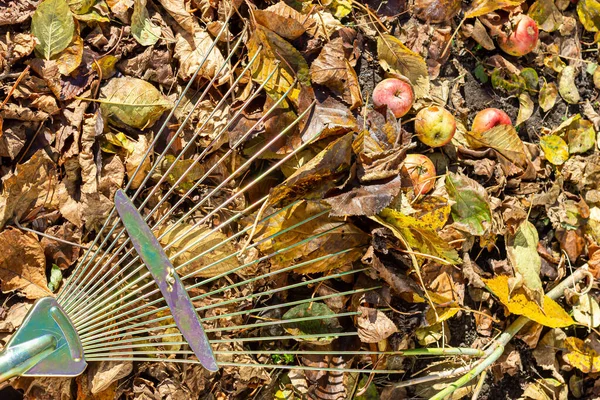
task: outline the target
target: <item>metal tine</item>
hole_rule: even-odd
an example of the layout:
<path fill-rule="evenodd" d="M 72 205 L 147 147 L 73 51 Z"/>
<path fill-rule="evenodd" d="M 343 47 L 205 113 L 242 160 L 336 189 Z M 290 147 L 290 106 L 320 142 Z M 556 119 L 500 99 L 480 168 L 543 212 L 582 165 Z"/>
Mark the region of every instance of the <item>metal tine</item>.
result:
<path fill-rule="evenodd" d="M 395 374 L 402 373 L 402 370 L 387 370 L 375 369 L 345 368 L 323 367 L 314 367 L 299 365 L 284 365 L 251 363 L 247 364 L 228 362 L 218 362 L 219 367 L 247 367 L 252 366 L 267 369 L 301 370 L 323 372 L 350 373 L 366 373 L 389 374 Z M 167 362 L 174 363 L 199 364 L 198 360 L 167 358 L 145 357 L 121 357 L 115 356 L 113 357 L 97 357 L 85 358 L 89 361 L 122 361 L 145 362 Z"/>
<path fill-rule="evenodd" d="M 293 152 L 287 155 L 272 166 L 265 172 L 244 187 L 201 219 L 184 232 L 177 238 L 176 238 L 164 248 L 168 249 L 182 237 L 186 235 L 195 228 L 205 223 L 210 217 L 233 201 L 238 197 L 242 195 L 257 183 L 274 170 L 278 168 L 285 162 L 310 143 L 310 140 L 300 146 Z M 193 242 L 179 252 L 169 258 L 172 260 L 179 256 L 181 252 L 194 246 L 199 242 Z M 195 211 L 195 209 L 201 205 L 202 201 L 197 204 L 178 221 L 181 221 L 186 218 Z M 310 107 L 305 110 L 293 123 L 296 123 L 307 113 L 311 110 L 315 103 L 313 102 Z M 280 136 L 286 133 L 287 129 L 283 131 L 272 140 L 269 145 L 277 141 Z M 254 160 L 251 158 L 246 162 L 249 164 Z M 178 270 L 184 265 L 181 265 L 175 269 Z M 159 237 L 159 239 L 165 236 L 164 234 Z M 148 275 L 147 271 L 144 275 L 144 277 Z M 313 138 L 318 136 L 320 134 L 316 134 Z M 258 154 L 252 157 L 258 157 Z M 220 187 L 216 187 L 215 191 Z"/>
<path fill-rule="evenodd" d="M 107 320 L 107 315 L 110 315 L 114 312 L 108 312 L 97 317 L 90 321 L 73 321 L 79 332 L 81 334 L 88 331 L 91 324 L 100 319 L 103 320 L 91 326 L 93 327 L 111 321 L 133 313 L 163 301 L 162 296 L 160 299 L 152 301 L 146 304 L 112 317 Z M 232 271 L 238 271 L 242 269 L 266 260 L 275 255 L 283 253 L 318 237 L 323 236 L 338 228 L 337 226 L 293 244 L 281 250 L 279 250 L 238 267 Z M 294 227 L 290 227 L 271 235 L 275 237 L 280 234 L 284 234 Z M 137 300 L 137 299 L 132 302 L 128 303 L 119 307 L 121 309 L 130 304 L 134 304 Z M 306 261 L 307 263 L 316 262 L 318 259 Z M 270 240 L 266 238 L 258 242 L 253 245 L 257 245 L 264 240 Z M 165 306 L 157 310 L 166 310 L 167 306 Z M 190 290 L 187 286 L 185 290 Z M 326 255 L 325 258 L 332 255 Z M 141 316 L 136 316 L 135 319 Z M 304 223 L 303 220 L 300 224 Z M 221 262 L 222 260 L 214 263 Z M 222 276 L 228 275 L 227 273 Z"/>
<path fill-rule="evenodd" d="M 182 203 L 209 175 L 217 166 L 221 164 L 226 157 L 230 155 L 233 151 L 258 125 L 264 121 L 268 115 L 275 110 L 278 103 L 275 103 L 267 113 L 259 119 L 247 133 L 216 163 L 212 166 L 210 170 L 205 173 L 188 191 L 151 229 L 155 229 Z M 195 161 L 187 170 L 176 183 L 145 218 L 147 220 L 157 211 L 162 203 L 163 203 L 176 187 L 192 169 L 201 158 L 199 156 Z M 249 103 L 243 106 L 230 121 L 213 140 L 213 142 L 219 140 L 219 138 L 236 118 L 237 118 Z M 133 253 L 133 249 L 130 249 L 111 269 L 109 272 L 117 268 L 129 254 Z M 130 263 L 122 269 L 124 270 L 135 264 L 139 257 L 136 256 Z M 214 191 L 206 196 L 198 206 L 202 205 L 206 199 L 210 198 L 217 191 Z M 163 237 L 170 232 L 174 228 L 168 228 L 160 237 L 159 239 Z M 227 178 L 227 182 L 232 179 L 237 174 L 233 173 L 230 177 Z M 143 264 L 138 267 L 134 273 L 144 268 Z M 173 225 L 174 226 L 185 218 L 185 216 Z M 255 93 L 259 93 L 263 86 L 261 86 Z M 98 283 L 96 283 L 90 290 L 94 290 Z M 123 247 L 128 243 L 129 239 L 121 246 Z M 286 97 L 292 87 L 285 94 Z M 138 208 L 141 210 L 143 205 Z M 176 236 L 175 241 L 179 240 Z M 222 224 L 222 227 L 228 226 Z M 269 78 L 274 75 L 272 73 Z M 199 243 L 198 239 L 195 243 Z M 96 292 L 103 290 L 99 289 Z M 176 164 L 174 162 L 171 166 Z M 184 149 L 181 154 L 186 150 Z M 191 246 L 196 244 L 190 244 Z M 73 308 L 77 305 L 76 303 Z"/>
<path fill-rule="evenodd" d="M 160 128 L 157 135 L 140 161 L 131 178 L 124 188 L 128 190 L 137 175 L 141 169 L 144 162 L 149 156 L 161 137 L 185 95 L 194 83 L 200 71 L 223 34 L 227 29 L 229 20 L 234 13 L 229 13 L 227 16 L 223 25 L 212 44 L 210 45 L 206 54 L 200 62 L 198 67 L 190 79 Z M 80 272 L 86 269 L 95 258 L 100 250 L 109 239 L 115 229 L 114 225 L 104 238 L 99 246 L 97 244 L 103 233 L 109 225 L 119 218 L 113 218 L 117 210 L 113 207 L 103 225 L 84 255 L 82 260 L 68 279 L 64 287 L 69 288 L 76 284 L 77 281 L 76 277 L 81 277 Z M 61 301 L 68 291 L 64 290 L 57 295 L 57 301 Z M 96 249 L 90 261 L 86 265 L 85 261 L 91 252 L 96 246 Z M 136 192 L 137 195 L 143 185 Z"/>
<path fill-rule="evenodd" d="M 229 313 L 201 319 L 203 322 L 217 319 L 221 319 L 267 311 L 275 309 L 295 306 L 344 296 L 367 292 L 374 289 L 360 289 L 347 291 L 306 299 L 256 308 Z M 172 334 L 155 335 L 144 337 L 131 337 L 120 340 L 114 342 L 110 342 L 116 336 L 104 337 L 94 340 L 82 342 L 84 350 L 101 347 L 106 348 L 108 341 L 111 348 L 114 344 L 127 343 L 131 343 L 153 339 L 175 336 L 182 336 L 178 333 Z M 121 337 L 137 335 L 139 333 L 148 333 L 144 331 L 132 331 L 117 336 Z M 164 330 L 175 326 L 175 324 L 170 324 L 166 326 L 150 328 L 156 330 Z M 221 304 L 216 305 L 221 307 Z"/>
<path fill-rule="evenodd" d="M 171 315 L 160 317 L 158 317 L 148 321 L 139 322 L 131 325 L 108 331 L 103 328 L 92 332 L 81 334 L 80 339 L 84 344 L 96 339 L 105 339 L 108 337 L 113 338 L 117 338 L 117 336 L 107 336 L 117 333 L 125 331 L 121 336 L 129 334 L 136 328 L 142 327 L 150 324 L 155 323 L 169 319 Z M 232 299 L 226 302 L 229 304 L 242 301 L 273 294 L 279 292 L 289 290 L 303 285 L 297 283 L 263 292 L 250 294 L 236 299 Z M 356 270 L 352 271 L 348 271 L 324 277 L 316 278 L 305 283 L 308 284 L 318 283 L 322 281 L 339 278 L 348 275 L 362 271 L 364 270 Z M 221 304 L 216 305 L 199 307 L 196 308 L 197 311 L 220 306 Z M 105 328 L 110 329 L 117 326 L 123 325 L 123 323 L 117 323 Z M 154 326 L 150 328 L 145 328 L 149 331 L 147 332 L 156 330 Z M 144 333 L 144 330 L 136 330 L 136 334 Z M 176 327 L 175 323 L 165 327 Z"/>
<path fill-rule="evenodd" d="M 157 167 L 162 161 L 171 147 L 177 139 L 178 134 L 183 130 L 193 112 L 207 94 L 227 62 L 233 55 L 235 50 L 241 43 L 243 36 L 240 37 L 233 50 L 226 61 L 217 72 L 196 103 L 166 147 L 160 157 L 155 161 L 140 187 L 136 193 L 142 188 Z M 147 200 L 152 196 L 168 174 L 172 169 L 179 158 L 189 147 L 205 126 L 209 119 L 213 116 L 226 100 L 225 95 L 207 118 L 202 126 L 196 130 L 192 139 L 177 157 L 175 162 L 170 165 L 168 169 L 162 177 L 160 182 L 155 186 L 147 197 L 140 209 L 142 209 Z M 91 270 L 82 279 L 86 280 L 88 284 L 96 279 L 87 278 L 96 268 L 116 244 L 118 240 L 125 232 L 124 228 L 118 232 L 112 242 Z M 258 53 L 248 64 L 240 75 L 236 80 L 227 93 L 231 92 L 238 84 L 246 72 L 257 58 Z M 129 241 L 127 240 L 116 253 L 102 267 L 110 263 L 110 262 L 120 250 L 126 246 Z M 67 312 L 70 308 L 70 299 L 65 299 L 63 305 Z M 111 229 L 107 238 L 111 235 L 114 229 Z M 159 132 L 159 136 L 164 132 Z M 132 201 L 136 197 L 132 196 Z M 88 262 L 89 265 L 93 259 Z M 150 147 L 149 151 L 154 148 Z"/>

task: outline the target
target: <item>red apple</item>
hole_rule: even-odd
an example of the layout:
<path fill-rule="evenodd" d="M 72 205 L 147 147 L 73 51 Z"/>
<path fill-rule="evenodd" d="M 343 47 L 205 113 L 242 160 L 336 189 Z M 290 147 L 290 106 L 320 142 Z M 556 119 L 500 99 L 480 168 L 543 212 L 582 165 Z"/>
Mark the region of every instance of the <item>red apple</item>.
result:
<path fill-rule="evenodd" d="M 418 111 L 415 122 L 415 131 L 419 140 L 423 143 L 431 147 L 440 147 L 450 142 L 456 131 L 456 122 L 454 116 L 444 108 L 436 106 L 431 106 Z"/>
<path fill-rule="evenodd" d="M 397 119 L 405 115 L 411 108 L 413 103 L 414 97 L 413 89 L 409 83 L 400 79 L 390 78 L 382 81 L 378 84 L 373 91 L 373 101 L 376 108 L 387 106 L 392 112 Z"/>
<path fill-rule="evenodd" d="M 472 128 L 472 132 L 478 133 L 482 133 L 498 125 L 512 125 L 511 119 L 504 111 L 494 108 L 488 108 L 478 112 L 473 121 Z"/>
<path fill-rule="evenodd" d="M 434 164 L 427 156 L 420 154 L 408 154 L 404 161 L 403 167 L 405 168 L 409 175 L 413 184 L 414 191 L 417 196 L 425 194 L 432 190 L 435 185 L 436 170 Z"/>
<path fill-rule="evenodd" d="M 512 30 L 507 34 L 505 34 L 498 37 L 498 45 L 503 51 L 510 55 L 519 57 L 528 54 L 535 48 L 539 34 L 538 26 L 534 20 L 528 16 L 523 14 L 519 14 L 510 20 Z"/>

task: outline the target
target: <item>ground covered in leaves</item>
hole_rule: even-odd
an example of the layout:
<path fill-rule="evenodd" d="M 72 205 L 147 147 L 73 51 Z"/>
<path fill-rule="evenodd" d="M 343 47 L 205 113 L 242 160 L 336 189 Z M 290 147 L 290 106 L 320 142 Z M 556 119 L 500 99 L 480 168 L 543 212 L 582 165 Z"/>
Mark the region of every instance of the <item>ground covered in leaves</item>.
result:
<path fill-rule="evenodd" d="M 364 300 L 349 297 L 313 312 L 359 310 L 364 314 L 354 319 L 362 343 L 380 350 L 464 347 L 489 350 L 501 334 L 511 333 L 500 356 L 480 375 L 453 393 L 453 398 L 508 399 L 600 399 L 600 290 L 600 242 L 599 61 L 600 2 L 595 0 L 385 0 L 285 0 L 279 1 L 193 0 L 0 0 L 0 280 L 1 284 L 0 339 L 5 345 L 35 300 L 58 291 L 83 253 L 80 248 L 20 229 L 24 227 L 85 245 L 91 242 L 110 211 L 115 191 L 128 183 L 186 84 L 201 89 L 211 81 L 210 96 L 194 108 L 195 96 L 188 94 L 167 125 L 167 137 L 185 125 L 175 152 L 182 149 L 201 122 L 203 130 L 186 159 L 211 145 L 214 158 L 244 137 L 231 162 L 211 174 L 211 182 L 198 188 L 195 201 L 253 155 L 256 147 L 291 126 L 247 171 L 263 170 L 302 145 L 303 149 L 281 165 L 281 172 L 256 186 L 236 207 L 242 209 L 268 193 L 270 208 L 293 204 L 286 219 L 255 233 L 254 241 L 327 209 L 331 211 L 313 221 L 307 236 L 335 221 L 347 221 L 345 236 L 318 241 L 300 252 L 276 257 L 270 262 L 283 265 L 350 249 L 340 257 L 295 271 L 295 281 L 354 268 L 365 271 L 318 288 L 320 294 L 352 288 L 380 287 Z M 471 358 L 416 356 L 384 361 L 397 374 L 356 374 L 337 381 L 279 371 L 250 373 L 232 367 L 213 375 L 196 366 L 154 363 L 94 363 L 77 379 L 19 379 L 0 389 L 1 399 L 50 399 L 345 398 L 378 399 L 429 398 L 458 377 L 419 384 L 411 379 L 470 366 Z M 445 107 L 457 122 L 451 141 L 438 147 L 426 146 L 414 130 L 418 111 L 431 106 Z M 399 79 L 411 85 L 415 97 L 409 112 L 398 119 L 387 105 L 373 107 L 374 88 L 385 78 Z M 521 15 L 530 15 L 540 32 L 530 52 L 522 56 L 509 55 L 498 44 L 514 31 Z M 494 107 L 507 113 L 512 122 L 481 131 L 472 125 L 477 112 Z M 206 170 L 194 171 L 178 182 L 187 167 L 183 162 L 160 186 L 163 193 L 176 183 L 187 190 Z M 585 274 L 552 298 L 544 294 L 586 264 Z M 422 154 L 432 161 L 436 172 L 404 163 L 408 154 Z M 277 111 L 248 139 L 244 135 L 272 106 Z M 227 136 L 215 142 L 214 131 L 227 125 Z M 235 179 L 226 186 L 232 194 L 245 178 Z M 270 362 L 294 364 L 294 357 L 282 356 Z M 244 106 L 243 115 L 229 125 L 230 116 Z M 514 331 L 518 315 L 530 321 Z M 157 182 L 153 176 L 148 182 L 132 182 L 132 188 Z M 259 97 L 248 94 L 263 83 Z M 150 158 L 140 166 L 148 171 Z"/>

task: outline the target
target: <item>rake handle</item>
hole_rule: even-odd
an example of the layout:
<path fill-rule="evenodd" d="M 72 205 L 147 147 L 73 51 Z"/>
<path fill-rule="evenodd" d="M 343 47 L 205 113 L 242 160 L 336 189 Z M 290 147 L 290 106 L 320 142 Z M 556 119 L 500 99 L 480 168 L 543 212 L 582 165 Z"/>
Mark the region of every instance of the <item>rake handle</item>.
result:
<path fill-rule="evenodd" d="M 0 382 L 3 382 L 15 376 L 21 375 L 27 371 L 43 359 L 55 351 L 57 344 L 57 339 L 52 335 L 46 334 L 36 338 L 17 345 L 11 346 L 4 350 L 0 355 Z"/>

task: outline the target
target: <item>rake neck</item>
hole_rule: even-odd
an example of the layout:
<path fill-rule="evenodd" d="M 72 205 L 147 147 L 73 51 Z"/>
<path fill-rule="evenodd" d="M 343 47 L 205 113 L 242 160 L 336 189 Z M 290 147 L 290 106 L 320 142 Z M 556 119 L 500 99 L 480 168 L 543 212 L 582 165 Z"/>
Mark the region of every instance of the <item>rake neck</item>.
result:
<path fill-rule="evenodd" d="M 47 334 L 11 347 L 0 353 L 0 382 L 3 382 L 17 375 L 21 375 L 52 353 L 56 349 L 57 341 L 53 335 Z"/>

